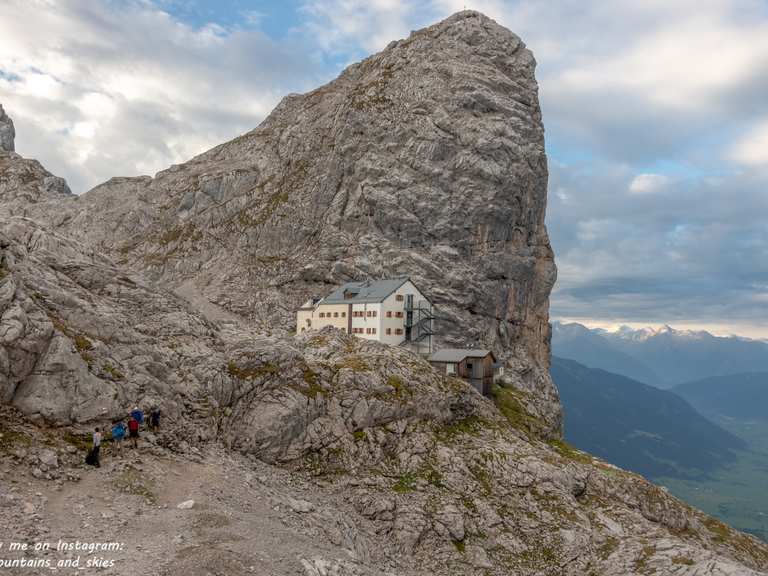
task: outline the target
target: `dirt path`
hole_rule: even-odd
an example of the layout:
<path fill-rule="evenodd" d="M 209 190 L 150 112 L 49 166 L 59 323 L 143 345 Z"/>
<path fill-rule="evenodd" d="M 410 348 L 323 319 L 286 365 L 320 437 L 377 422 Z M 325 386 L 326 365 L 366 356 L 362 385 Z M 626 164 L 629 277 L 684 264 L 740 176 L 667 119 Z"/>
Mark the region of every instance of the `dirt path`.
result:
<path fill-rule="evenodd" d="M 102 468 L 81 468 L 79 482 L 63 482 L 55 489 L 50 482 L 32 482 L 19 491 L 23 501 L 38 496 L 37 517 L 53 547 L 59 539 L 70 542 L 120 542 L 123 549 L 112 552 L 81 553 L 81 567 L 89 560 L 101 558 L 114 561 L 114 566 L 97 569 L 60 568 L 39 573 L 70 574 L 75 573 L 212 576 L 233 576 L 241 574 L 300 576 L 308 574 L 303 565 L 307 558 L 349 558 L 349 551 L 329 541 L 326 523 L 332 526 L 335 521 L 322 511 L 323 503 L 299 499 L 310 494 L 284 471 L 234 455 L 222 455 L 212 450 L 197 462 L 167 454 L 161 455 L 128 449 L 123 459 L 115 458 L 107 450 L 102 459 Z M 55 560 L 78 556 L 76 552 L 63 554 L 50 551 L 46 557 Z M 192 509 L 178 509 L 178 503 L 194 499 Z"/>

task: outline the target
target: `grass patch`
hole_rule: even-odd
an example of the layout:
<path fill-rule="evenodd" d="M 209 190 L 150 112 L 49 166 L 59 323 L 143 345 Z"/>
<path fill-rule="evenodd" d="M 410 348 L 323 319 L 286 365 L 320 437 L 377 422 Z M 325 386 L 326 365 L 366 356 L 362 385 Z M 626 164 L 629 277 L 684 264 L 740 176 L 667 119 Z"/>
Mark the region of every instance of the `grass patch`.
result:
<path fill-rule="evenodd" d="M 119 490 L 124 493 L 130 494 L 142 497 L 153 504 L 157 502 L 157 497 L 154 491 L 154 481 L 148 478 L 140 471 L 133 468 L 129 468 L 124 472 L 113 480 L 113 485 Z"/>
<path fill-rule="evenodd" d="M 608 537 L 604 543 L 599 547 L 598 546 L 597 552 L 600 558 L 604 560 L 608 559 L 619 546 L 619 540 L 614 537 Z"/>
<path fill-rule="evenodd" d="M 465 541 L 463 540 L 452 540 L 453 544 L 457 551 L 462 554 L 465 553 L 466 547 Z"/>
<path fill-rule="evenodd" d="M 635 567 L 638 572 L 644 573 L 648 568 L 647 563 L 649 559 L 653 556 L 656 551 L 655 545 L 647 545 L 642 548 L 641 553 L 635 563 Z"/>
<path fill-rule="evenodd" d="M 477 436 L 488 423 L 478 416 L 472 415 L 465 418 L 459 419 L 449 423 L 438 426 L 435 430 L 435 435 L 438 440 L 447 443 L 451 442 L 461 435 L 466 435 Z"/>
<path fill-rule="evenodd" d="M 120 370 L 108 363 L 104 363 L 102 367 L 103 371 L 110 375 L 114 380 L 124 380 L 124 374 Z"/>
<path fill-rule="evenodd" d="M 31 437 L 21 432 L 4 428 L 0 428 L 0 453 L 7 453 L 18 447 L 29 447 L 32 443 Z"/>
<path fill-rule="evenodd" d="M 394 389 L 394 395 L 399 398 L 403 396 L 407 390 L 404 382 L 401 377 L 394 375 L 388 376 L 387 384 Z"/>
<path fill-rule="evenodd" d="M 402 475 L 392 487 L 392 491 L 399 493 L 408 493 L 414 491 L 416 488 L 416 476 L 412 473 L 407 473 Z"/>
<path fill-rule="evenodd" d="M 367 433 L 363 430 L 358 430 L 354 432 L 353 431 L 353 436 L 356 441 L 362 441 L 367 439 Z"/>
<path fill-rule="evenodd" d="M 354 372 L 361 372 L 370 371 L 370 368 L 363 358 L 357 355 L 349 355 L 335 365 L 337 370 L 348 368 Z"/>
<path fill-rule="evenodd" d="M 588 464 L 592 464 L 592 458 L 587 453 L 582 452 L 563 440 L 556 439 L 548 441 L 548 444 L 554 448 L 562 457 L 579 462 Z"/>
<path fill-rule="evenodd" d="M 61 438 L 67 443 L 74 446 L 79 450 L 88 451 L 91 447 L 91 436 L 87 433 L 75 433 L 71 431 L 66 431 Z"/>
<path fill-rule="evenodd" d="M 268 362 L 252 368 L 247 368 L 239 366 L 233 361 L 229 361 L 226 367 L 226 370 L 229 375 L 235 378 L 243 380 L 251 380 L 274 375 L 279 373 L 279 367 L 275 364 Z"/>
<path fill-rule="evenodd" d="M 544 427 L 540 420 L 527 412 L 520 399 L 524 394 L 522 391 L 515 390 L 498 386 L 492 386 L 491 395 L 496 405 L 499 410 L 513 427 L 523 432 L 529 437 L 539 436 Z"/>

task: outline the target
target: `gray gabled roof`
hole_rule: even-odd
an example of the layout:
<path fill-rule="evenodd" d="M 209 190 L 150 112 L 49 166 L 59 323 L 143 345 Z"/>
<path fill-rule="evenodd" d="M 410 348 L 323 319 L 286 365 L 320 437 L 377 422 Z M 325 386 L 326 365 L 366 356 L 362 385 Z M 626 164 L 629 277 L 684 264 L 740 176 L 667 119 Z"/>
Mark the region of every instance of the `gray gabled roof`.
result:
<path fill-rule="evenodd" d="M 468 349 L 446 348 L 437 351 L 430 356 L 428 360 L 438 362 L 446 362 L 457 363 L 468 357 L 475 358 L 483 358 L 489 354 L 496 360 L 491 350 L 483 349 Z"/>
<path fill-rule="evenodd" d="M 408 276 L 379 280 L 371 280 L 359 282 L 348 282 L 321 300 L 320 304 L 357 303 L 377 303 L 384 300 L 402 285 L 409 280 Z M 353 298 L 345 298 L 343 294 L 347 291 L 354 292 Z"/>

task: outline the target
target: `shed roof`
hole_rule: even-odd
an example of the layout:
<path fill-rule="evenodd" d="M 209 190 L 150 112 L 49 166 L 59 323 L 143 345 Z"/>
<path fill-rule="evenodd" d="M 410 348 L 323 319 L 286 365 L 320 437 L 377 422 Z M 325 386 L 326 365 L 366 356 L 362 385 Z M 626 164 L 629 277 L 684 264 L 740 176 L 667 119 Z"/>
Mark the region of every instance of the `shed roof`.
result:
<path fill-rule="evenodd" d="M 483 358 L 490 354 L 495 362 L 495 357 L 490 349 L 469 349 L 445 348 L 437 351 L 429 357 L 429 361 L 442 362 L 460 362 L 468 357 L 475 358 Z"/>
<path fill-rule="evenodd" d="M 402 285 L 409 280 L 408 276 L 389 279 L 377 280 L 370 280 L 359 282 L 350 282 L 346 283 L 321 300 L 320 304 L 353 303 L 377 303 L 384 300 Z M 345 292 L 351 292 L 354 296 L 345 298 Z"/>

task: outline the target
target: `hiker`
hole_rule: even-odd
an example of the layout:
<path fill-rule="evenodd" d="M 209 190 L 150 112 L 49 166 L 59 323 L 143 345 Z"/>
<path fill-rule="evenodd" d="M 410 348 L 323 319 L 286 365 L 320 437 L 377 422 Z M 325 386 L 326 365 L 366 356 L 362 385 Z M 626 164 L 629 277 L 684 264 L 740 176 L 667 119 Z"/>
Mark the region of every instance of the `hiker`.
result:
<path fill-rule="evenodd" d="M 137 407 L 134 407 L 130 414 L 131 417 L 135 419 L 138 423 L 140 425 L 144 423 L 144 414 L 142 410 Z"/>
<path fill-rule="evenodd" d="M 92 465 L 100 469 L 100 446 L 102 437 L 101 432 L 99 427 L 96 427 L 92 437 L 92 441 L 93 445 L 86 458 L 86 464 Z"/>
<path fill-rule="evenodd" d="M 159 407 L 155 407 L 151 412 L 149 421 L 150 427 L 153 431 L 158 431 L 160 424 L 161 411 Z"/>
<path fill-rule="evenodd" d="M 139 429 L 139 422 L 135 417 L 131 416 L 128 422 L 129 437 L 131 441 L 133 449 L 138 447 Z"/>
<path fill-rule="evenodd" d="M 126 433 L 126 427 L 122 420 L 118 420 L 113 426 L 111 431 L 112 439 L 114 443 L 116 452 L 120 457 L 123 457 L 123 443 Z"/>

